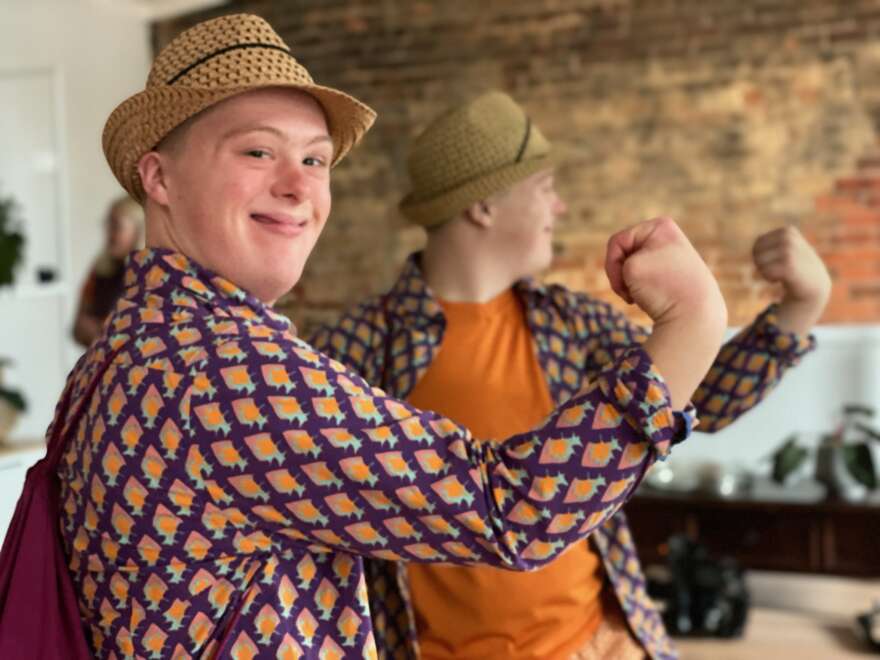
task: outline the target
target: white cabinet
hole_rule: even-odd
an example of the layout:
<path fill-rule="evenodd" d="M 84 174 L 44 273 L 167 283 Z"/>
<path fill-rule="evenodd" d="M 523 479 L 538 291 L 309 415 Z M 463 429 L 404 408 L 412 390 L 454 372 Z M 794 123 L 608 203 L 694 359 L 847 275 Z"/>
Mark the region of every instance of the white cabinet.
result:
<path fill-rule="evenodd" d="M 48 426 L 71 364 L 70 311 L 75 302 L 69 275 L 63 168 L 60 127 L 61 89 L 59 70 L 51 67 L 0 70 L 0 197 L 12 196 L 16 202 L 25 238 L 24 260 L 16 274 L 14 286 L 0 289 L 0 357 L 13 360 L 4 373 L 4 385 L 21 390 L 29 408 L 12 430 L 13 439 L 41 437 Z"/>

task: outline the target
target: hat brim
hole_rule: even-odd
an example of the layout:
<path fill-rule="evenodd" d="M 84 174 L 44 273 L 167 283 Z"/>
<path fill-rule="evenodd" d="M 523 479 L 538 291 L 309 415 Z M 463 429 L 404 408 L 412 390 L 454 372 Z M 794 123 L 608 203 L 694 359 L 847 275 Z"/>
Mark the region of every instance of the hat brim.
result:
<path fill-rule="evenodd" d="M 400 202 L 399 210 L 410 222 L 426 227 L 436 226 L 452 218 L 473 204 L 513 185 L 537 172 L 557 167 L 563 159 L 561 153 L 555 149 L 546 154 L 499 168 L 458 186 L 427 198 L 417 198 L 411 193 Z"/>
<path fill-rule="evenodd" d="M 360 140 L 376 119 L 376 112 L 357 99 L 336 89 L 318 85 L 290 84 L 268 82 L 264 84 L 209 89 L 162 87 L 149 89 L 134 95 L 122 103 L 112 112 L 105 125 L 102 140 L 104 152 L 111 169 L 125 190 L 138 201 L 143 202 L 145 195 L 137 168 L 140 158 L 153 149 L 173 130 L 184 122 L 221 101 L 246 92 L 267 88 L 287 88 L 302 91 L 314 97 L 324 111 L 335 152 L 331 165 L 335 166 Z"/>

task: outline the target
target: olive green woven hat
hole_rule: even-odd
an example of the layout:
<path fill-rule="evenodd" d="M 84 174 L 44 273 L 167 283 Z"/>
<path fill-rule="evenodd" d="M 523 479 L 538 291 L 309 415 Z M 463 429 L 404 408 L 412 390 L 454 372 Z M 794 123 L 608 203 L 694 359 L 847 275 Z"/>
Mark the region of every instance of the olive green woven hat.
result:
<path fill-rule="evenodd" d="M 474 203 L 508 187 L 541 170 L 554 167 L 558 160 L 558 155 L 537 127 L 533 125 L 523 109 L 508 95 L 499 91 L 489 91 L 458 107 L 451 109 L 431 123 L 413 142 L 408 159 L 408 168 L 412 189 L 401 202 L 399 207 L 404 216 L 412 222 L 427 227 L 435 226 L 453 217 Z"/>
<path fill-rule="evenodd" d="M 332 165 L 338 163 L 369 129 L 376 116 L 374 111 L 358 100 L 340 91 L 315 84 L 308 72 L 292 55 L 288 46 L 264 19 L 250 14 L 233 14 L 202 22 L 180 34 L 160 52 L 153 64 L 144 90 L 121 103 L 111 114 L 103 129 L 103 149 L 112 171 L 127 192 L 143 203 L 144 194 L 137 168 L 140 158 L 154 148 L 175 128 L 198 113 L 225 99 L 244 92 L 267 87 L 286 87 L 300 90 L 314 97 L 324 110 L 334 148 Z"/>

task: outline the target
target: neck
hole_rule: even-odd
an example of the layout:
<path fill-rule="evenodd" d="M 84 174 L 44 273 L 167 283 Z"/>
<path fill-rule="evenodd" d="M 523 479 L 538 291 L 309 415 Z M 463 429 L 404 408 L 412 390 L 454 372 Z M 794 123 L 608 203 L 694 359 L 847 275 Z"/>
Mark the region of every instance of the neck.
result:
<path fill-rule="evenodd" d="M 169 215 L 164 209 L 154 206 L 148 202 L 146 207 L 145 232 L 145 248 L 164 248 L 190 256 L 175 235 Z"/>
<path fill-rule="evenodd" d="M 422 254 L 421 266 L 426 282 L 437 297 L 452 302 L 469 302 L 482 303 L 491 300 L 512 286 L 515 280 L 507 269 L 500 268 L 494 259 L 479 255 L 479 246 L 455 245 L 442 244 L 429 239 L 426 247 Z"/>

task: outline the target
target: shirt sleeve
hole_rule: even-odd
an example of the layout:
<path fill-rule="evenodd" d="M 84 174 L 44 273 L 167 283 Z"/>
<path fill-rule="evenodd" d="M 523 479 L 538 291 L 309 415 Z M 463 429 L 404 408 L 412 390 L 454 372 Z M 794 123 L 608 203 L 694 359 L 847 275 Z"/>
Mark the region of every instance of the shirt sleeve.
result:
<path fill-rule="evenodd" d="M 797 364 L 803 356 L 815 348 L 815 339 L 812 335 L 805 337 L 782 331 L 778 325 L 776 305 L 771 305 L 756 317 L 755 321 L 724 344 L 709 371 L 692 397 L 699 422 L 696 430 L 711 433 L 722 429 L 758 404 L 776 387 L 787 370 Z M 587 372 L 600 368 L 621 351 L 636 344 L 642 344 L 650 333 L 628 320 L 624 315 L 605 304 L 582 297 L 579 304 L 581 325 L 591 330 L 587 332 L 584 352 L 587 357 Z"/>
<path fill-rule="evenodd" d="M 355 373 L 294 337 L 241 336 L 213 345 L 216 355 L 202 361 L 204 369 L 188 377 L 179 406 L 180 425 L 195 441 L 190 446 L 186 469 L 195 486 L 211 493 L 213 511 L 226 511 L 258 524 L 257 540 L 240 538 L 239 543 L 264 543 L 281 538 L 319 552 L 333 549 L 388 560 L 492 564 L 512 568 L 531 568 L 551 560 L 573 541 L 586 536 L 617 511 L 636 487 L 649 464 L 690 432 L 692 416 L 671 411 L 667 389 L 647 355 L 639 346 L 628 349 L 537 429 L 494 444 L 471 438 L 468 431 L 449 419 L 418 410 L 375 389 Z"/>
<path fill-rule="evenodd" d="M 802 337 L 794 333 L 785 332 L 778 327 L 777 305 L 771 305 L 758 316 L 753 323 L 743 329 L 723 346 L 712 367 L 692 398 L 700 417 L 699 431 L 715 432 L 724 428 L 760 402 L 776 387 L 787 370 L 799 363 L 802 357 L 814 349 L 817 344 L 813 335 Z"/>

